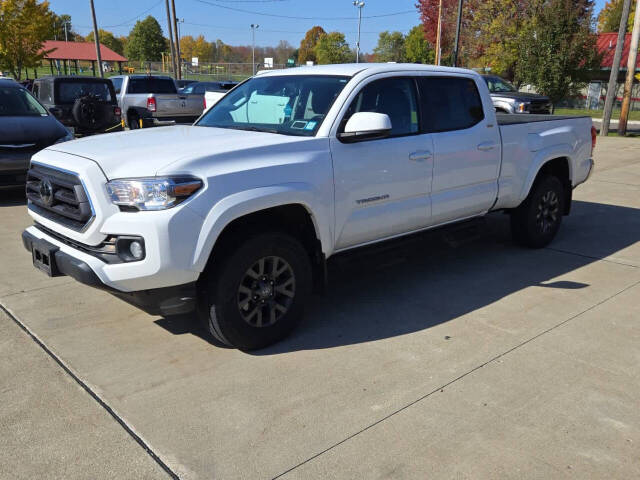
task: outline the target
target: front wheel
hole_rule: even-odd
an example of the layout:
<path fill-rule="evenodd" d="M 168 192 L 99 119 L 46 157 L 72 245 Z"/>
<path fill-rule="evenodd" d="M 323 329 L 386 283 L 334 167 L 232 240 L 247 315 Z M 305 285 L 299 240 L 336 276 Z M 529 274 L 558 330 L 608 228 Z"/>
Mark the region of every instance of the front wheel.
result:
<path fill-rule="evenodd" d="M 560 227 L 565 209 L 565 195 L 563 183 L 556 176 L 546 176 L 536 181 L 529 195 L 521 205 L 511 213 L 511 229 L 514 240 L 522 245 L 532 248 L 541 248 L 547 246 L 555 237 Z"/>
<path fill-rule="evenodd" d="M 214 267 L 201 289 L 200 308 L 200 318 L 207 331 L 218 341 L 226 345 L 247 351 L 266 347 L 284 338 L 297 326 L 303 315 L 305 304 L 311 292 L 311 265 L 309 255 L 295 238 L 281 233 L 265 233 L 246 241 L 234 249 L 218 267 Z"/>

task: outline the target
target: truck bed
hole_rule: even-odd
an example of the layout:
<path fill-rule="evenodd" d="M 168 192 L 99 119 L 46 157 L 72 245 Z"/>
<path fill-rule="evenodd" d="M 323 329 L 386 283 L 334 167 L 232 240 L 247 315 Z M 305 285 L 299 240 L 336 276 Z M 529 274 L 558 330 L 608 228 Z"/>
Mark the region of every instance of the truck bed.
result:
<path fill-rule="evenodd" d="M 586 115 L 582 116 L 573 116 L 551 115 L 527 114 L 510 114 L 498 113 L 496 114 L 498 125 L 510 125 L 549 121 L 562 120 L 568 120 L 580 118 L 590 117 Z"/>

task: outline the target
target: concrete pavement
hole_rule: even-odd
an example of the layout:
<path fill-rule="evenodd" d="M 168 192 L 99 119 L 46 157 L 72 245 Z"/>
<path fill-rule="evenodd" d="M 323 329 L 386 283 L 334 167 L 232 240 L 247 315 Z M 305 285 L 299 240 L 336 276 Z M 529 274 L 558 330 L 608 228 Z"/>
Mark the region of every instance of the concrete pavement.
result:
<path fill-rule="evenodd" d="M 539 251 L 524 250 L 511 244 L 506 215 L 489 217 L 483 236 L 459 243 L 434 235 L 388 252 L 364 252 L 333 263 L 329 293 L 315 299 L 304 325 L 287 341 L 252 355 L 211 346 L 190 320 L 153 318 L 102 292 L 81 286 L 67 278 L 49 279 L 33 269 L 18 237 L 22 228 L 30 223 L 23 205 L 0 206 L 0 260 L 6 273 L 0 279 L 0 301 L 139 435 L 150 450 L 180 478 L 542 478 L 569 476 L 580 478 L 632 478 L 640 475 L 639 351 L 640 235 L 640 143 L 633 139 L 598 138 L 597 169 L 590 181 L 576 190 L 574 209 L 551 248 Z M 41 420 L 35 412 L 31 419 L 17 416 L 15 420 L 42 442 L 55 442 L 59 435 L 53 430 L 37 431 Z M 30 472 L 38 467 L 27 453 L 12 449 L 9 460 Z M 119 426 L 129 453 L 139 461 L 147 453 Z M 83 478 L 86 470 L 70 470 L 66 478 Z M 101 469 L 92 477 L 105 478 Z"/>

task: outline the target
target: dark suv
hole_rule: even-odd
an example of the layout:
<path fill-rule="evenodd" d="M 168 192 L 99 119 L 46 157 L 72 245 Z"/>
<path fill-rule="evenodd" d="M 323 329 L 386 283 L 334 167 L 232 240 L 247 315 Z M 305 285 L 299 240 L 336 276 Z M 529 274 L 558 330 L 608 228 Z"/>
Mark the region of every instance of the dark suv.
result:
<path fill-rule="evenodd" d="M 33 94 L 54 116 L 78 135 L 88 135 L 122 130 L 120 109 L 118 105 L 114 87 L 110 80 L 93 77 L 67 76 L 59 77 L 45 77 L 34 80 Z"/>

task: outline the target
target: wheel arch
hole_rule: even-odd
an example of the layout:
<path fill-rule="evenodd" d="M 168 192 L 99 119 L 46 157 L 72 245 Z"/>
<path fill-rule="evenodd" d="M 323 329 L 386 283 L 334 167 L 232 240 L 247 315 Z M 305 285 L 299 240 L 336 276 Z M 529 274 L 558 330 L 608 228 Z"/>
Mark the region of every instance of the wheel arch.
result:
<path fill-rule="evenodd" d="M 193 260 L 194 268 L 202 272 L 214 262 L 220 251 L 230 245 L 229 239 L 240 234 L 250 234 L 257 231 L 276 230 L 286 232 L 299 239 L 314 261 L 324 261 L 330 250 L 332 235 L 330 209 L 316 204 L 314 195 L 310 188 L 305 189 L 299 185 L 294 186 L 293 185 L 265 187 L 235 194 L 220 200 L 208 214 L 203 224 L 196 247 Z"/>
<path fill-rule="evenodd" d="M 527 177 L 521 197 L 521 201 L 527 198 L 536 182 L 541 178 L 547 175 L 552 175 L 558 178 L 562 183 L 564 187 L 565 199 L 565 215 L 569 214 L 571 206 L 573 187 L 572 189 L 573 170 L 571 157 L 567 151 L 563 152 L 556 151 L 552 153 L 543 151 L 537 156 Z"/>

